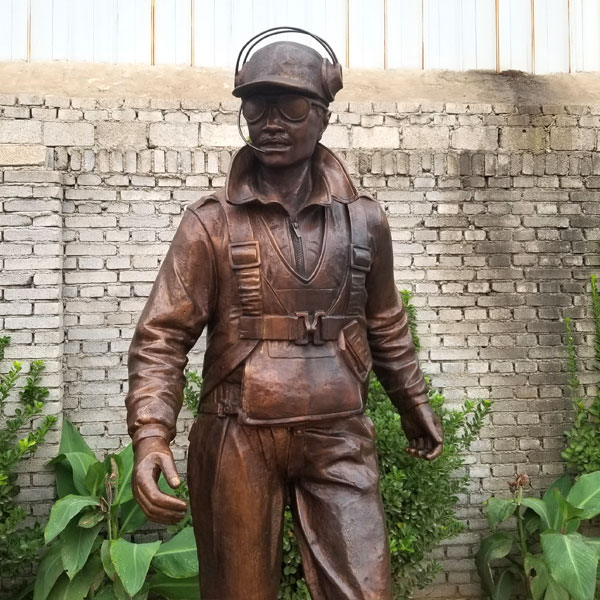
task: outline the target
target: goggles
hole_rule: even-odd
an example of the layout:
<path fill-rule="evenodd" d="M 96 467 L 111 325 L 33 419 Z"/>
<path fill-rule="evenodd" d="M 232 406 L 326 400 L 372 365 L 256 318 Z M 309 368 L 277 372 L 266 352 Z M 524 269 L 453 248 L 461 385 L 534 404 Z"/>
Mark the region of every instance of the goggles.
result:
<path fill-rule="evenodd" d="M 328 107 L 322 103 L 297 94 L 284 94 L 273 96 L 253 96 L 243 99 L 242 104 L 242 113 L 246 121 L 250 124 L 259 121 L 267 112 L 270 106 L 274 105 L 282 117 L 290 121 L 297 122 L 306 119 L 312 106 L 318 106 L 328 111 Z"/>

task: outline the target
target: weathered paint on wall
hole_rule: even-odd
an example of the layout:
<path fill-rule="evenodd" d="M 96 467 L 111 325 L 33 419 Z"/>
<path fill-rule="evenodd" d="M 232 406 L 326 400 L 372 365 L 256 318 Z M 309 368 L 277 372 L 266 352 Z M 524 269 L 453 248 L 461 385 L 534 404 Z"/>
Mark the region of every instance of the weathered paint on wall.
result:
<path fill-rule="evenodd" d="M 376 68 L 521 70 L 535 74 L 600 70 L 600 48 L 599 44 L 600 4 L 595 0 L 225 0 L 0 0 L 0 60 L 65 60 L 122 63 L 181 64 L 211 67 L 232 66 L 242 44 L 253 35 L 269 27 L 291 25 L 307 29 L 322 36 L 331 43 L 342 63 L 352 68 Z"/>

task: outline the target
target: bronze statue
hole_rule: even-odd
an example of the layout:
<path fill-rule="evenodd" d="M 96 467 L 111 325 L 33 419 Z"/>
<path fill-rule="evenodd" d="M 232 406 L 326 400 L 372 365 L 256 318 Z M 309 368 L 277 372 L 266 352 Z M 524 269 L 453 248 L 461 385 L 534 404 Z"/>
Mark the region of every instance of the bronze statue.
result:
<path fill-rule="evenodd" d="M 191 507 L 199 555 L 202 600 L 275 600 L 278 592 L 281 564 L 283 511 L 287 502 L 291 506 L 307 584 L 314 600 L 391 599 L 390 561 L 379 483 L 374 427 L 363 411 L 372 367 L 400 412 L 412 455 L 433 461 L 442 451 L 442 427 L 428 403 L 425 381 L 417 361 L 404 310 L 394 283 L 391 237 L 385 214 L 377 202 L 357 191 L 339 158 L 319 142 L 329 120 L 328 106 L 342 86 L 342 69 L 329 45 L 317 36 L 332 60 L 305 45 L 286 41 L 272 42 L 249 55 L 258 41 L 295 28 L 274 28 L 250 40 L 245 58 L 236 67 L 234 96 L 242 98 L 241 112 L 248 125 L 250 141 L 235 155 L 224 187 L 187 208 L 138 323 L 129 354 L 128 426 L 135 450 L 134 495 L 149 519 L 163 523 L 177 522 L 187 509 L 183 501 L 160 492 L 156 482 L 161 470 L 172 488 L 180 482 L 169 446 L 182 402 L 186 356 L 206 326 L 207 338 L 200 414 L 191 429 L 188 468 Z"/>

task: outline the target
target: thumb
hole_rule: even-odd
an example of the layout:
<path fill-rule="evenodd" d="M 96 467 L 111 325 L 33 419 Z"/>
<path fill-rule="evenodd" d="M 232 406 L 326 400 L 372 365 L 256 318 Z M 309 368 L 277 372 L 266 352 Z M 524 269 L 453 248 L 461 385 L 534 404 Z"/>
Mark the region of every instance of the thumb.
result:
<path fill-rule="evenodd" d="M 170 487 L 174 489 L 180 486 L 181 482 L 175 463 L 171 454 L 160 454 L 160 466 L 164 476 L 166 480 Z"/>
<path fill-rule="evenodd" d="M 443 440 L 443 431 L 442 426 L 438 418 L 432 411 L 425 420 L 425 426 L 431 438 L 437 443 L 441 443 Z"/>

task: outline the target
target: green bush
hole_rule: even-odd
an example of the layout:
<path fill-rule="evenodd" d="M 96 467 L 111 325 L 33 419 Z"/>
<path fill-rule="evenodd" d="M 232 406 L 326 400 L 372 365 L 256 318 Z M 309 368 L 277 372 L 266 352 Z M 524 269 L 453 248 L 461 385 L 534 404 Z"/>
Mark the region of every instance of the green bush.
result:
<path fill-rule="evenodd" d="M 43 417 L 40 424 L 33 428 L 23 437 L 19 438 L 19 432 L 26 427 L 31 427 L 33 421 L 42 412 L 48 392 L 40 383 L 44 366 L 42 361 L 32 361 L 24 387 L 18 394 L 19 405 L 10 418 L 5 412 L 6 402 L 18 382 L 22 369 L 21 362 L 13 361 L 8 372 L 0 377 L 0 415 L 2 419 L 0 436 L 0 577 L 6 581 L 28 573 L 28 568 L 37 558 L 39 550 L 43 544 L 43 533 L 41 525 L 37 522 L 30 526 L 23 526 L 28 513 L 15 500 L 20 490 L 17 484 L 17 467 L 21 461 L 32 455 L 43 441 L 49 430 L 56 421 L 56 417 L 50 415 Z M 0 337 L 0 360 L 4 359 L 5 349 L 11 340 L 8 336 Z"/>
<path fill-rule="evenodd" d="M 429 395 L 431 405 L 440 418 L 444 429 L 444 453 L 434 462 L 414 459 L 405 452 L 407 441 L 402 430 L 400 418 L 379 383 L 373 379 L 370 390 L 367 411 L 375 424 L 381 476 L 381 488 L 387 523 L 392 559 L 392 571 L 394 582 L 394 598 L 399 599 L 410 598 L 413 592 L 429 585 L 440 568 L 436 561 L 430 559 L 426 556 L 441 541 L 455 536 L 465 528 L 456 517 L 455 510 L 461 493 L 466 493 L 468 476 L 457 476 L 456 472 L 464 463 L 462 455 L 476 438 L 490 409 L 490 401 L 465 401 L 461 409 L 450 409 L 445 406 L 445 397 L 440 393 L 430 389 Z"/>
<path fill-rule="evenodd" d="M 465 526 L 456 518 L 455 509 L 460 495 L 467 490 L 468 476 L 457 476 L 456 472 L 463 464 L 462 455 L 476 438 L 490 409 L 490 401 L 466 401 L 460 409 L 449 409 L 442 394 L 431 389 L 429 393 L 430 403 L 442 421 L 445 439 L 443 455 L 433 462 L 415 459 L 406 453 L 407 441 L 402 429 L 400 417 L 377 380 L 372 376 L 369 391 L 367 412 L 373 421 L 377 432 L 377 444 L 381 475 L 381 489 L 386 516 L 391 553 L 395 600 L 410 598 L 413 592 L 429 585 L 440 568 L 439 564 L 427 557 L 428 553 L 440 542 L 461 532 Z M 284 548 L 281 585 L 279 597 L 284 600 L 306 600 L 310 598 L 302 574 L 301 561 L 293 530 L 291 515 L 286 509 L 283 544 Z M 184 402 L 196 415 L 200 398 L 201 381 L 197 372 L 188 370 Z M 416 333 L 415 310 L 408 292 L 402 292 L 403 300 L 407 308 L 413 338 L 418 348 L 419 341 Z"/>
<path fill-rule="evenodd" d="M 577 362 L 577 353 L 572 331 L 571 319 L 566 318 L 565 323 L 567 338 L 567 365 L 574 417 L 572 428 L 565 433 L 567 443 L 562 455 L 570 467 L 574 468 L 578 474 L 600 471 L 600 384 L 593 399 L 587 400 L 580 395 L 581 385 L 579 380 Z M 600 301 L 598 293 L 596 276 L 591 277 L 591 291 L 594 328 L 594 368 L 600 372 Z"/>

